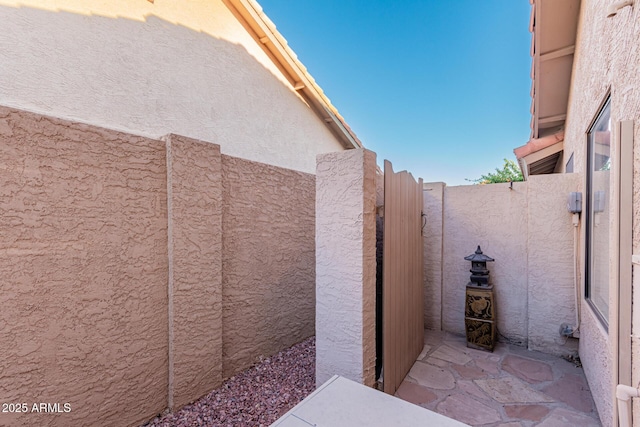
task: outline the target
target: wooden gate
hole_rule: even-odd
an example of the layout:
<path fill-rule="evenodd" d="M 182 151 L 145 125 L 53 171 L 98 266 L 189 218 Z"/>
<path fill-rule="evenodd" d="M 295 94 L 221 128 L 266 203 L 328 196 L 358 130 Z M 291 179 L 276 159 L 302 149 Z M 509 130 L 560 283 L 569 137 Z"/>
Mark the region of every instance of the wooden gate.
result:
<path fill-rule="evenodd" d="M 405 171 L 394 173 L 390 162 L 385 160 L 384 171 L 384 221 L 383 286 L 382 300 L 383 310 L 383 362 L 384 392 L 394 394 L 424 347 L 424 326 L 422 217 L 423 197 L 423 183 L 421 178 L 416 182 L 412 175 Z"/>

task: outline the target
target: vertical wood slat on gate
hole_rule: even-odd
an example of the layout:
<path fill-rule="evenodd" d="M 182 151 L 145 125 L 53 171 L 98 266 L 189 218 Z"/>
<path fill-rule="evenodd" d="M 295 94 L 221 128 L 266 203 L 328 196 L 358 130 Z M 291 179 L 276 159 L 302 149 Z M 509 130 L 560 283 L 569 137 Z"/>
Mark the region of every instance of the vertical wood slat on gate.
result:
<path fill-rule="evenodd" d="M 385 160 L 384 169 L 384 213 L 383 288 L 382 296 L 383 306 L 383 357 L 384 393 L 394 394 L 424 347 L 423 287 L 423 264 L 422 219 L 421 215 L 423 203 L 422 180 L 415 181 L 412 175 L 405 171 L 394 173 L 390 162 Z"/>

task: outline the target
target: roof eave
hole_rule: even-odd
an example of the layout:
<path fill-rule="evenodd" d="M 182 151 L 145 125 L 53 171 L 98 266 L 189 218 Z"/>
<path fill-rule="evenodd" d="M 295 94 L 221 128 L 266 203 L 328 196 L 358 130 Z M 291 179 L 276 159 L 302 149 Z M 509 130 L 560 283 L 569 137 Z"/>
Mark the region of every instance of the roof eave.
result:
<path fill-rule="evenodd" d="M 531 139 L 540 138 L 563 127 L 566 120 L 569 93 L 570 89 L 580 7 L 580 0 L 566 0 L 559 2 L 552 0 L 529 0 L 532 6 L 529 28 L 532 33 L 532 43 L 531 47 L 532 65 L 531 76 L 532 80 L 531 129 Z"/>
<path fill-rule="evenodd" d="M 289 46 L 284 38 L 277 30 L 274 24 L 266 15 L 258 3 L 253 0 L 224 0 L 225 4 L 242 20 L 244 25 L 291 84 L 292 88 L 307 102 L 317 116 L 328 126 L 331 131 L 346 149 L 363 147 L 362 143 L 348 125 L 344 119 L 323 92 Z"/>
<path fill-rule="evenodd" d="M 553 158 L 554 162 L 562 157 L 557 155 L 564 150 L 564 131 L 561 131 L 538 139 L 532 139 L 524 145 L 513 150 L 525 180 L 528 179 L 529 175 L 538 174 L 532 170 L 532 165 L 545 159 L 549 159 Z"/>

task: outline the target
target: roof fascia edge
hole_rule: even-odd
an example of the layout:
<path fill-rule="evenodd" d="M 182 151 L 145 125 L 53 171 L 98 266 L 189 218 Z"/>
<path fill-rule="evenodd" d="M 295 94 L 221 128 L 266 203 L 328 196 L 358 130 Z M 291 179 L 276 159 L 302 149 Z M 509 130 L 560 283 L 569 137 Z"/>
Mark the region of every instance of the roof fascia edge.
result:
<path fill-rule="evenodd" d="M 362 148 L 363 144 L 350 129 L 340 114 L 297 58 L 284 39 L 257 3 L 252 0 L 223 0 L 225 4 L 241 16 L 254 34 L 253 36 L 291 83 L 292 88 L 310 102 L 312 109 L 326 125 L 328 125 L 345 148 Z"/>
<path fill-rule="evenodd" d="M 564 150 L 564 131 L 535 140 L 531 140 L 526 144 L 513 150 L 524 179 L 527 180 L 529 175 L 529 166 L 537 161 L 545 158 Z M 527 150 L 528 147 L 537 143 L 540 147 L 532 148 Z"/>
<path fill-rule="evenodd" d="M 559 152 L 564 150 L 564 140 L 555 143 L 544 148 L 540 150 L 526 155 L 522 157 L 526 164 L 532 164 L 538 161 L 553 155 Z"/>

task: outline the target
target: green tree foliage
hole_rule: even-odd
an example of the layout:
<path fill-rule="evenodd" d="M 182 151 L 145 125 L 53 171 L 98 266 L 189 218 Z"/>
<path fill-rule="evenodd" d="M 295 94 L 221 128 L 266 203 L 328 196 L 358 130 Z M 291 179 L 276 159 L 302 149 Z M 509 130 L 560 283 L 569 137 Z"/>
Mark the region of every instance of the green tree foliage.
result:
<path fill-rule="evenodd" d="M 467 180 L 478 184 L 486 184 L 499 183 L 523 181 L 524 179 L 519 167 L 516 162 L 505 158 L 502 169 L 496 168 L 494 172 L 490 172 L 481 176 L 480 178 L 472 180 Z"/>

